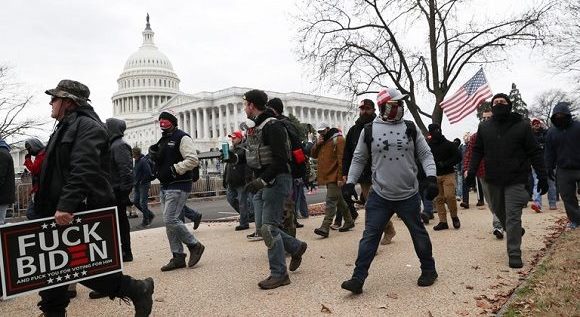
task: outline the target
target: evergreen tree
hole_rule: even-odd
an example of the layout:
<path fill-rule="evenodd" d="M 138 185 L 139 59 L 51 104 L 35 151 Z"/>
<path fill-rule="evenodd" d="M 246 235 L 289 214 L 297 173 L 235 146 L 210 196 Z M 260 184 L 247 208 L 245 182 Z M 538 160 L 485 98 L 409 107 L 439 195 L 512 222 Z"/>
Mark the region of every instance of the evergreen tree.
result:
<path fill-rule="evenodd" d="M 529 115 L 528 109 L 527 108 L 527 104 L 522 100 L 520 92 L 517 88 L 515 83 L 512 83 L 512 88 L 510 92 L 509 97 L 512 103 L 512 111 L 518 113 L 524 117 L 524 119 L 528 119 Z"/>

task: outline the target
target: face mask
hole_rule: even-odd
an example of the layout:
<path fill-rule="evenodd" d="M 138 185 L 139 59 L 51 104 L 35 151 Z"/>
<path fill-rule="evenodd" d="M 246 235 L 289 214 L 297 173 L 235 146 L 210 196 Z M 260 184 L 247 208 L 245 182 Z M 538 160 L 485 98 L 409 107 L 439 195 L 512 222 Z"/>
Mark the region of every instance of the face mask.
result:
<path fill-rule="evenodd" d="M 553 117 L 551 120 L 555 127 L 560 128 L 564 128 L 568 126 L 570 122 L 570 118 L 568 117 Z"/>
<path fill-rule="evenodd" d="M 163 119 L 162 118 L 159 122 L 160 128 L 163 130 L 167 130 L 171 129 L 173 125 L 172 124 L 169 120 Z"/>
<path fill-rule="evenodd" d="M 508 117 L 511 111 L 511 106 L 506 104 L 498 104 L 492 107 L 492 109 L 493 117 L 498 119 L 500 120 L 504 119 Z"/>
<path fill-rule="evenodd" d="M 381 112 L 381 116 L 384 121 L 394 122 L 395 121 L 400 121 L 402 118 L 404 114 L 404 108 L 401 103 L 393 104 L 387 103 L 380 107 Z"/>

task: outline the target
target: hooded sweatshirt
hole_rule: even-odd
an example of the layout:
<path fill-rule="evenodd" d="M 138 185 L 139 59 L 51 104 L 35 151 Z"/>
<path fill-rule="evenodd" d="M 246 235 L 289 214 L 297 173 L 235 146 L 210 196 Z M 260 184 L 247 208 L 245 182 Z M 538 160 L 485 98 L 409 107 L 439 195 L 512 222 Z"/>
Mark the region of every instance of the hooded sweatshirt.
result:
<path fill-rule="evenodd" d="M 131 191 L 134 183 L 133 172 L 133 164 L 131 148 L 122 138 L 126 129 L 126 125 L 125 121 L 113 118 L 106 119 L 107 130 L 109 135 L 109 139 L 111 143 L 111 183 L 114 190 L 127 191 Z"/>
<path fill-rule="evenodd" d="M 415 143 L 406 134 L 407 126 L 403 120 L 392 122 L 383 121 L 379 116 L 373 121 L 371 151 L 372 189 L 381 197 L 388 200 L 399 201 L 407 199 L 418 193 L 419 183 L 416 175 L 418 169 L 415 160 L 415 144 L 417 156 L 427 176 L 436 176 L 436 168 L 434 160 L 428 145 L 421 133 L 417 133 Z M 349 171 L 347 183 L 356 183 L 364 168 L 369 158 L 368 148 L 364 136 L 366 131 L 362 130 Z"/>
<path fill-rule="evenodd" d="M 580 122 L 571 118 L 571 114 L 569 106 L 571 104 L 564 102 L 560 102 L 553 108 L 553 113 L 563 113 L 570 117 L 571 122 L 566 128 L 559 128 L 552 126 L 548 131 L 546 136 L 545 153 L 544 152 L 545 157 L 546 167 L 548 170 L 556 168 L 580 170 Z"/>
<path fill-rule="evenodd" d="M 15 200 L 15 177 L 13 161 L 12 157 L 10 153 L 10 146 L 2 139 L 0 139 L 0 201 L 0 205 L 8 204 L 12 204 Z"/>

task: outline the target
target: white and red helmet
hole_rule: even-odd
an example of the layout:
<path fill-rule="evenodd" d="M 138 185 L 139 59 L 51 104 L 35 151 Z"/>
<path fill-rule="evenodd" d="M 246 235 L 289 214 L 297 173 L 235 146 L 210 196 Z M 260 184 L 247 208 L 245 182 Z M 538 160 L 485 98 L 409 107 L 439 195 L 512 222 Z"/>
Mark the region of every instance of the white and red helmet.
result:
<path fill-rule="evenodd" d="M 402 100 L 408 96 L 402 93 L 398 90 L 394 88 L 387 88 L 380 91 L 377 96 L 377 103 L 379 107 L 380 114 L 382 119 L 386 121 L 397 121 L 401 120 L 404 114 L 404 108 Z"/>

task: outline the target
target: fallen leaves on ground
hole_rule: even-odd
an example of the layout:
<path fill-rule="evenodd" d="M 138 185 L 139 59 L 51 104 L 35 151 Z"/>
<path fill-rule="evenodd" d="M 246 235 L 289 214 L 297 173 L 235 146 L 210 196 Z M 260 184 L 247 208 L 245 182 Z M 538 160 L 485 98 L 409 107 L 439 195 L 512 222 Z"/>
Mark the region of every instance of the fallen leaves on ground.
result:
<path fill-rule="evenodd" d="M 389 298 L 394 299 L 398 299 L 398 295 L 394 293 L 388 293 L 386 296 Z"/>
<path fill-rule="evenodd" d="M 322 308 L 321 306 L 321 311 L 322 313 L 326 313 L 331 314 L 332 312 L 328 307 L 323 304 L 321 304 Z"/>

